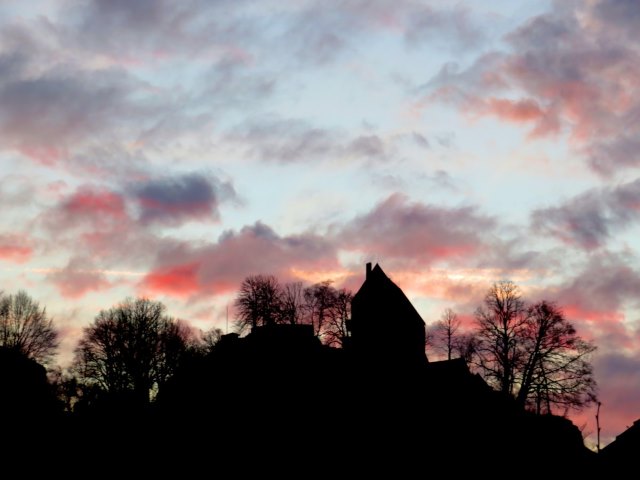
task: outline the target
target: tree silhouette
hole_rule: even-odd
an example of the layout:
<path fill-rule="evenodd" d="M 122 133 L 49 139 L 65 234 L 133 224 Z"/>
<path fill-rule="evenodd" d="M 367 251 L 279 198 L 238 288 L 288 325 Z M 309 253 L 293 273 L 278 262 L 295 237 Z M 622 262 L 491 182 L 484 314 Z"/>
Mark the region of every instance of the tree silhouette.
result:
<path fill-rule="evenodd" d="M 4 295 L 0 292 L 0 347 L 15 350 L 32 359 L 42 364 L 47 364 L 51 359 L 57 347 L 57 334 L 53 326 L 52 320 L 47 316 L 45 307 L 40 308 L 39 303 L 31 298 L 25 291 L 20 291 L 14 295 Z"/>
<path fill-rule="evenodd" d="M 223 336 L 223 331 L 218 328 L 213 328 L 203 333 L 199 347 L 204 354 L 207 354 L 211 352 Z"/>
<path fill-rule="evenodd" d="M 580 408 L 596 400 L 596 385 L 589 356 L 595 349 L 594 345 L 579 337 L 575 329 L 564 317 L 561 310 L 552 302 L 542 301 L 528 307 L 522 299 L 520 289 L 511 281 L 502 281 L 493 285 L 485 296 L 484 307 L 479 308 L 476 313 L 478 329 L 473 349 L 476 356 L 474 361 L 487 381 L 504 393 L 512 395 L 520 405 L 532 407 L 539 413 L 550 413 L 553 405 L 565 408 Z"/>
<path fill-rule="evenodd" d="M 485 378 L 502 392 L 511 395 L 515 386 L 517 366 L 521 352 L 519 344 L 527 319 L 525 303 L 522 299 L 519 287 L 510 281 L 501 281 L 492 285 L 484 299 L 484 307 L 479 307 L 476 312 L 478 327 L 477 337 L 479 341 L 476 350 L 478 357 L 478 364 Z"/>
<path fill-rule="evenodd" d="M 438 344 L 440 348 L 446 355 L 448 360 L 452 360 L 452 356 L 456 351 L 456 346 L 459 340 L 458 335 L 458 331 L 460 328 L 461 322 L 456 313 L 448 307 L 443 313 L 440 320 L 436 326 Z"/>
<path fill-rule="evenodd" d="M 304 292 L 304 296 L 307 313 L 307 322 L 311 324 L 315 335 L 321 338 L 326 328 L 325 322 L 327 322 L 335 302 L 336 291 L 331 285 L 331 281 L 324 281 L 306 288 Z"/>
<path fill-rule="evenodd" d="M 322 334 L 325 344 L 337 347 L 341 347 L 345 338 L 349 336 L 349 331 L 347 327 L 347 322 L 351 315 L 351 302 L 353 298 L 353 293 L 345 289 L 334 290 L 331 306 L 328 312 L 328 318 L 324 325 L 324 330 Z"/>
<path fill-rule="evenodd" d="M 561 310 L 553 302 L 541 301 L 528 308 L 528 316 L 521 342 L 523 352 L 522 359 L 520 387 L 517 397 L 518 403 L 533 405 L 538 413 L 545 411 L 550 414 L 552 405 L 568 408 L 579 408 L 596 400 L 596 385 L 589 356 L 597 349 L 593 344 L 580 338 L 572 324 L 566 320 Z"/>
<path fill-rule="evenodd" d="M 257 275 L 245 278 L 242 283 L 237 297 L 235 301 L 237 316 L 237 325 L 239 330 L 242 331 L 249 327 L 254 328 L 258 326 L 270 325 L 278 322 L 281 317 L 281 290 L 277 278 L 271 275 Z"/>
<path fill-rule="evenodd" d="M 76 350 L 74 368 L 81 380 L 90 386 L 96 386 L 108 393 L 117 395 L 132 394 L 137 401 L 147 403 L 151 398 L 175 372 L 187 351 L 190 338 L 190 330 L 186 325 L 165 315 L 165 307 L 162 303 L 143 298 L 125 300 L 122 304 L 108 310 L 101 311 L 90 326 L 84 329 L 83 336 Z"/>
<path fill-rule="evenodd" d="M 462 358 L 466 363 L 468 365 L 475 363 L 478 345 L 478 340 L 474 332 L 458 334 L 454 343 L 454 350 L 458 358 Z"/>
<path fill-rule="evenodd" d="M 282 323 L 293 324 L 303 323 L 305 311 L 305 305 L 304 288 L 302 282 L 292 282 L 284 285 L 281 290 L 279 297 L 280 301 L 281 316 L 280 320 Z"/>
<path fill-rule="evenodd" d="M 348 337 L 347 322 L 350 315 L 352 293 L 344 289 L 338 290 L 331 286 L 331 281 L 325 281 L 306 287 L 300 282 L 292 282 L 281 285 L 276 277 L 268 275 L 247 276 L 243 281 L 235 301 L 237 320 L 236 324 L 240 333 L 246 329 L 273 324 L 303 324 L 312 325 L 314 333 L 323 343 L 334 346 L 341 346 L 343 338 Z"/>

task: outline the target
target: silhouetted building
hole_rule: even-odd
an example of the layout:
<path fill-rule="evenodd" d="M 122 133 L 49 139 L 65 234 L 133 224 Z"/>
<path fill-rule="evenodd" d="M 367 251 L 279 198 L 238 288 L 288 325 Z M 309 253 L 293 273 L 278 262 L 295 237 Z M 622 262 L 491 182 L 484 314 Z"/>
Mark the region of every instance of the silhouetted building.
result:
<path fill-rule="evenodd" d="M 51 415 L 55 410 L 57 405 L 48 384 L 45 367 L 16 350 L 0 347 L 0 411 L 10 414 L 11 420 L 23 422 L 30 421 L 41 421 L 43 417 Z"/>
<path fill-rule="evenodd" d="M 327 467 L 327 477 L 339 471 L 361 476 L 407 477 L 435 460 L 455 476 L 470 474 L 491 478 L 516 478 L 525 474 L 554 477 L 569 471 L 572 479 L 583 471 L 592 472 L 590 452 L 584 448 L 579 430 L 566 418 L 528 413 L 510 396 L 492 389 L 480 376 L 470 371 L 463 358 L 429 363 L 424 352 L 425 324 L 401 289 L 388 278 L 379 266 L 368 265 L 366 279 L 352 301 L 351 337 L 342 350 L 321 344 L 310 325 L 270 325 L 254 328 L 248 336 L 226 335 L 205 357 L 195 357 L 191 365 L 184 365 L 158 396 L 157 412 L 162 421 L 159 436 L 180 440 L 180 447 L 189 459 L 193 450 L 202 444 L 203 432 L 209 432 L 208 451 L 220 451 L 225 456 L 241 453 L 240 465 L 248 460 L 263 472 L 272 468 L 279 476 L 286 467 L 294 468 L 297 476 L 318 473 L 318 468 Z M 338 453 L 336 460 L 326 456 L 327 448 Z"/>
<path fill-rule="evenodd" d="M 348 325 L 351 335 L 349 345 L 354 354 L 369 361 L 383 362 L 389 365 L 416 365 L 426 363 L 425 346 L 425 323 L 404 293 L 384 272 L 378 264 L 371 268 L 371 263 L 367 263 L 365 281 L 352 300 L 352 317 Z"/>
<path fill-rule="evenodd" d="M 610 468 L 617 468 L 623 470 L 632 465 L 637 465 L 638 459 L 638 453 L 640 453 L 640 419 L 634 422 L 633 425 L 616 437 L 616 439 L 600 451 L 606 466 Z"/>

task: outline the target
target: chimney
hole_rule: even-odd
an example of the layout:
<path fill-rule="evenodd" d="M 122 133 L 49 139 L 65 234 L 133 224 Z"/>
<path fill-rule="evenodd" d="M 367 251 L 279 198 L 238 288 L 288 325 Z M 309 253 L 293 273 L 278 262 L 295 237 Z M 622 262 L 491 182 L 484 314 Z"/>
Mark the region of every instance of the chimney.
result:
<path fill-rule="evenodd" d="M 369 279 L 371 271 L 372 271 L 372 264 L 373 263 L 369 262 L 367 263 L 366 264 L 366 275 L 365 280 Z"/>

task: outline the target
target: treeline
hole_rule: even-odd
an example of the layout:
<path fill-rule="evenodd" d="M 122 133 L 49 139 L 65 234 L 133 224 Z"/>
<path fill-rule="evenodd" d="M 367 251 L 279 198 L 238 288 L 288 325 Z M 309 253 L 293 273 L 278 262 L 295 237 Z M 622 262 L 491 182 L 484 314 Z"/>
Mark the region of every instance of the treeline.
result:
<path fill-rule="evenodd" d="M 236 324 L 238 331 L 243 332 L 250 328 L 273 324 L 307 324 L 313 326 L 313 333 L 326 345 L 340 347 L 344 338 L 348 336 L 347 321 L 350 317 L 351 301 L 354 295 L 349 290 L 334 288 L 329 280 L 306 287 L 302 282 L 280 283 L 276 277 L 268 275 L 248 276 L 242 283 L 235 303 L 237 319 Z"/>
<path fill-rule="evenodd" d="M 178 371 L 185 365 L 210 353 L 223 334 L 217 327 L 205 332 L 193 329 L 185 322 L 168 315 L 163 303 L 145 298 L 127 299 L 112 308 L 100 311 L 91 324 L 85 327 L 75 350 L 72 364 L 64 370 L 53 363 L 60 337 L 45 309 L 23 290 L 14 295 L 0 294 L 0 349 L 19 353 L 27 358 L 47 367 L 49 379 L 57 397 L 68 411 L 82 411 L 115 401 L 141 405 L 151 402 Z M 347 334 L 346 323 L 350 315 L 352 292 L 334 288 L 329 281 L 307 286 L 300 282 L 280 284 L 274 276 L 258 275 L 247 277 L 242 283 L 235 302 L 236 312 L 236 329 L 238 333 L 246 332 L 248 328 L 272 324 L 308 324 L 312 326 L 314 334 L 326 345 L 339 347 Z"/>
<path fill-rule="evenodd" d="M 17 352 L 48 367 L 52 387 L 67 411 L 83 411 L 115 398 L 141 405 L 151 403 L 180 369 L 211 354 L 222 335 L 222 330 L 196 331 L 185 322 L 167 315 L 164 304 L 146 298 L 128 299 L 109 309 L 100 311 L 91 324 L 85 327 L 75 350 L 72 364 L 64 371 L 54 365 L 53 360 L 58 343 L 58 335 L 46 310 L 23 291 L 13 295 L 0 295 L 0 348 Z M 529 304 L 525 301 L 518 286 L 508 280 L 492 284 L 472 321 L 464 324 L 452 309 L 446 309 L 439 322 L 428 327 L 426 351 L 432 360 L 438 356 L 448 359 L 463 358 L 472 371 L 477 372 L 495 389 L 515 399 L 518 404 L 538 413 L 565 412 L 572 408 L 581 408 L 596 400 L 596 385 L 590 360 L 595 346 L 581 338 L 556 304 L 546 301 Z M 313 334 L 329 347 L 340 347 L 349 334 L 347 327 L 353 295 L 350 291 L 333 287 L 328 281 L 311 285 L 295 282 L 281 284 L 275 276 L 257 275 L 244 278 L 235 300 L 235 328 L 239 334 L 256 327 L 280 324 L 304 324 L 312 326 Z M 393 329 L 393 319 L 389 319 L 389 330 Z"/>

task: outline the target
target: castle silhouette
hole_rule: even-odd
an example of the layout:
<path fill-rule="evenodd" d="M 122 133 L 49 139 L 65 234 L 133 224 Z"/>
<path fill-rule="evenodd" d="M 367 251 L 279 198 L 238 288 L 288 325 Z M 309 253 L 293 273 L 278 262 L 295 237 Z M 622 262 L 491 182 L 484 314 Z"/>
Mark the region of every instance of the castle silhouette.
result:
<path fill-rule="evenodd" d="M 379 265 L 367 264 L 365 280 L 353 299 L 351 320 L 348 325 L 350 335 L 339 349 L 322 345 L 309 325 L 268 325 L 256 327 L 244 338 L 234 334 L 225 335 L 206 360 L 185 369 L 157 401 L 165 413 L 182 412 L 173 419 L 175 429 L 202 422 L 202 418 L 190 417 L 189 412 L 233 410 L 242 414 L 218 420 L 214 427 L 229 439 L 236 439 L 237 432 L 251 435 L 261 447 L 258 455 L 272 463 L 286 463 L 293 455 L 303 463 L 315 461 L 308 454 L 330 444 L 332 451 L 339 452 L 343 468 L 362 474 L 375 474 L 382 467 L 400 475 L 435 459 L 456 461 L 455 472 L 493 472 L 496 452 L 505 471 L 535 457 L 536 468 L 571 469 L 573 473 L 592 467 L 594 454 L 584 447 L 580 431 L 566 418 L 526 412 L 507 397 L 488 386 L 480 376 L 471 372 L 463 359 L 429 362 L 425 353 L 425 323 L 401 289 L 387 276 Z M 286 454 L 279 448 L 287 444 Z"/>
<path fill-rule="evenodd" d="M 59 454 L 64 445 L 73 445 L 77 458 L 88 460 L 100 449 L 111 452 L 110 462 L 132 462 L 144 467 L 149 458 L 174 465 L 215 453 L 238 469 L 258 467 L 262 472 L 293 473 L 299 476 L 344 474 L 405 476 L 438 464 L 436 472 L 446 468 L 451 475 L 475 474 L 498 478 L 538 475 L 580 474 L 609 471 L 613 466 L 630 462 L 638 448 L 638 422 L 603 452 L 600 459 L 584 446 L 579 429 L 566 418 L 527 412 L 510 398 L 494 390 L 461 359 L 430 362 L 425 354 L 425 323 L 401 289 L 376 265 L 367 264 L 365 280 L 353 298 L 349 334 L 340 349 L 322 345 L 310 325 L 273 324 L 256 327 L 247 335 L 225 334 L 208 355 L 188 360 L 158 395 L 156 402 L 140 410 L 125 402 L 96 404 L 93 408 L 76 412 L 71 419 L 45 414 L 39 399 L 49 398 L 43 368 L 0 350 L 0 375 L 5 391 L 0 404 L 12 411 L 21 424 L 16 432 L 21 441 L 54 432 L 60 440 L 48 449 L 32 450 L 31 455 Z M 15 375 L 18 368 L 26 375 Z M 24 424 L 23 418 L 36 419 Z"/>

